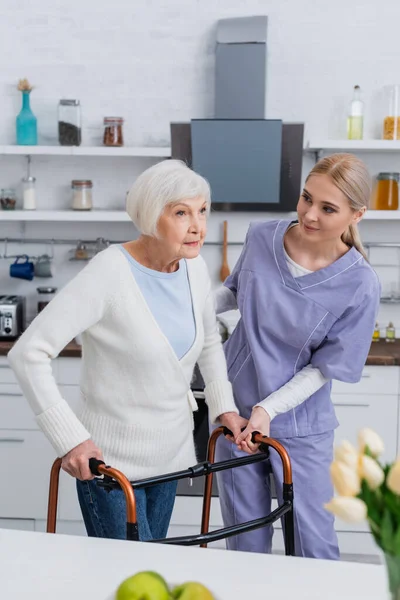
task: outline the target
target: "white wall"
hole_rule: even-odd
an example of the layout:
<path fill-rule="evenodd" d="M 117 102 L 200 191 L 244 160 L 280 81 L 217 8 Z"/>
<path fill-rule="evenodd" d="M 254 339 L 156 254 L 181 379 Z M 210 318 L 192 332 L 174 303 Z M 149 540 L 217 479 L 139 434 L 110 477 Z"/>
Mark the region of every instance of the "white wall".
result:
<path fill-rule="evenodd" d="M 39 143 L 56 143 L 56 107 L 60 97 L 73 97 L 81 99 L 84 119 L 83 144 L 100 143 L 103 115 L 122 115 L 125 119 L 125 141 L 127 145 L 169 145 L 169 121 L 213 116 L 215 34 L 216 23 L 219 18 L 266 13 L 269 18 L 268 39 L 267 116 L 292 121 L 305 121 L 307 138 L 343 138 L 345 134 L 345 116 L 353 85 L 358 83 L 364 92 L 366 107 L 365 131 L 367 137 L 378 137 L 383 114 L 379 101 L 382 85 L 396 81 L 399 62 L 398 38 L 399 4 L 385 0 L 322 3 L 315 0 L 216 0 L 202 3 L 197 0 L 139 1 L 114 0 L 112 4 L 92 0 L 60 2 L 41 0 L 31 4 L 24 0 L 0 4 L 1 34 L 0 41 L 0 143 L 14 143 L 14 122 L 21 102 L 15 85 L 20 77 L 28 77 L 35 87 L 32 96 L 32 106 L 39 123 Z M 151 164 L 151 160 L 35 157 L 31 169 L 37 180 L 39 208 L 66 208 L 69 204 L 69 182 L 75 177 L 93 178 L 95 203 L 98 208 L 122 208 L 126 191 L 140 170 Z M 94 238 L 100 235 L 113 239 L 125 239 L 135 234 L 128 225 L 30 224 L 23 231 L 19 224 L 0 223 L 0 236 Z M 7 274 L 10 261 L 0 260 L 0 292 L 20 292 L 28 295 L 33 314 L 36 289 L 44 280 L 27 283 L 11 280 Z M 0 157 L 0 187 L 16 187 L 25 172 L 24 157 Z M 400 241 L 400 225 L 365 223 L 362 230 L 365 240 Z M 80 267 L 66 261 L 68 247 L 57 247 L 57 276 L 50 282 L 61 287 Z M 397 251 L 373 259 L 393 267 L 378 267 L 384 281 L 399 281 L 399 257 Z M 230 239 L 242 241 L 249 221 L 263 215 L 228 215 Z M 400 157 L 370 156 L 368 160 L 374 174 L 380 170 L 400 170 Z M 203 250 L 215 282 L 220 264 L 220 249 L 210 245 Z M 221 239 L 222 214 L 211 216 L 209 240 Z M 400 311 L 383 307 L 382 324 L 392 315 L 400 331 Z M 228 253 L 231 267 L 238 256 L 239 248 L 233 246 Z M 26 251 L 41 252 L 46 248 L 35 247 Z M 305 159 L 305 173 L 312 163 Z"/>

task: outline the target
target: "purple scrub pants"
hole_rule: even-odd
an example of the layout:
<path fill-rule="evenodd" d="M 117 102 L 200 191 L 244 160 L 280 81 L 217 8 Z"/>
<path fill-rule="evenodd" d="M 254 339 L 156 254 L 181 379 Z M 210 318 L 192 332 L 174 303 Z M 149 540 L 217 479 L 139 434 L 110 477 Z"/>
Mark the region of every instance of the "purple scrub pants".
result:
<path fill-rule="evenodd" d="M 294 500 L 295 552 L 297 556 L 339 560 L 339 551 L 333 516 L 325 510 L 323 505 L 333 497 L 333 490 L 329 471 L 333 456 L 333 444 L 334 432 L 330 431 L 325 433 L 303 437 L 295 437 L 278 440 L 288 452 L 292 463 Z M 217 473 L 217 477 L 221 507 L 224 525 L 228 526 L 265 516 L 271 512 L 270 474 L 272 470 L 279 503 L 282 503 L 282 487 L 283 479 L 281 462 L 278 454 L 271 447 L 270 452 L 270 460 Z M 227 539 L 227 549 L 252 552 L 270 553 L 272 548 L 273 527 L 269 526 Z M 217 443 L 216 461 L 225 460 L 243 455 L 236 446 L 221 437 Z"/>

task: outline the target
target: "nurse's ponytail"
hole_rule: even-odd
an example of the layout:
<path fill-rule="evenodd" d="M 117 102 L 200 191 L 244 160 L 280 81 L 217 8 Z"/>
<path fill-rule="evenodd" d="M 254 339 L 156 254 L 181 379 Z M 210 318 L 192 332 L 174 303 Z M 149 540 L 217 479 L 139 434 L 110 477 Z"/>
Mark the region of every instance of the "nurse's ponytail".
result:
<path fill-rule="evenodd" d="M 343 153 L 338 153 L 323 158 L 317 163 L 308 175 L 307 181 L 311 175 L 322 174 L 329 175 L 335 185 L 348 199 L 350 206 L 355 212 L 368 207 L 371 195 L 371 178 L 365 163 L 353 154 Z M 343 233 L 342 238 L 343 242 L 350 246 L 355 247 L 367 260 L 367 256 L 360 237 L 357 224 L 351 224 L 346 232 Z"/>

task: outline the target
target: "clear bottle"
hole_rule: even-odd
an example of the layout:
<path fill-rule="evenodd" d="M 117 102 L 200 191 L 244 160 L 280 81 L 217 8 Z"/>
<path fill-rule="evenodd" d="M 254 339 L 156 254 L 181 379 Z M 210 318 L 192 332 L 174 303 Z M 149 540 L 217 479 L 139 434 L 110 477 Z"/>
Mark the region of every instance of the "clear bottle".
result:
<path fill-rule="evenodd" d="M 395 342 L 396 335 L 394 326 L 392 322 L 389 322 L 389 323 L 386 329 L 386 342 Z"/>
<path fill-rule="evenodd" d="M 400 139 L 400 85 L 391 85 L 383 87 L 386 101 L 386 106 L 383 124 L 383 139 L 388 140 L 396 140 Z"/>
<path fill-rule="evenodd" d="M 350 112 L 347 121 L 347 138 L 351 140 L 359 140 L 363 139 L 363 131 L 364 109 L 364 104 L 361 98 L 361 92 L 360 88 L 357 84 L 355 87 L 354 85 L 353 98 L 350 107 Z"/>
<path fill-rule="evenodd" d="M 70 100 L 66 99 L 62 99 L 59 101 L 58 114 L 58 121 L 59 143 L 63 146 L 80 146 L 81 142 L 81 114 L 80 101 L 73 99 Z"/>
<path fill-rule="evenodd" d="M 36 210 L 36 194 L 35 185 L 36 179 L 33 177 L 29 176 L 23 179 L 22 178 L 23 190 L 23 210 Z"/>
<path fill-rule="evenodd" d="M 375 342 L 379 342 L 380 338 L 380 330 L 378 322 L 377 323 L 376 321 L 374 330 L 373 332 L 372 341 Z"/>

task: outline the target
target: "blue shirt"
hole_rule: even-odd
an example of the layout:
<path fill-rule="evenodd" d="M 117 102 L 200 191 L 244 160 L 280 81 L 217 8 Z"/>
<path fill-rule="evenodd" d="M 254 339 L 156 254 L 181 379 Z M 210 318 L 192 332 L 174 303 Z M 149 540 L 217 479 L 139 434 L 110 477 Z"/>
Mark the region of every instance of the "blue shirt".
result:
<path fill-rule="evenodd" d="M 196 332 L 191 293 L 185 260 L 181 260 L 177 271 L 170 273 L 161 272 L 147 268 L 135 260 L 123 246 L 119 245 L 120 249 L 129 261 L 132 272 L 144 298 L 147 303 L 152 314 L 162 332 L 175 352 L 179 360 L 185 355 L 194 343 Z"/>

